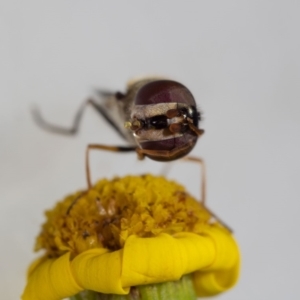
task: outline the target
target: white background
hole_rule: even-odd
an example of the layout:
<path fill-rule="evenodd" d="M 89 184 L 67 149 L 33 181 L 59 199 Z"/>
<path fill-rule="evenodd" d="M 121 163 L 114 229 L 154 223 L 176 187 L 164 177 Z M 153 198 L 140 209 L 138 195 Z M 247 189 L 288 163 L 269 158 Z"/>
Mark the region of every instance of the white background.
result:
<path fill-rule="evenodd" d="M 299 181 L 300 175 L 299 147 L 300 143 L 300 76 L 299 1 L 84 1 L 33 1 L 0 1 L 0 184 L 1 191 L 0 214 L 0 289 L 1 299 L 11 300 L 18 299 L 24 287 L 26 267 L 38 255 L 32 252 L 34 240 L 44 219 L 43 211 L 67 194 L 85 187 L 84 152 L 87 143 L 122 144 L 124 143 L 94 111 L 87 109 L 78 137 L 65 137 L 44 132 L 35 125 L 30 114 L 31 104 L 38 104 L 47 119 L 62 125 L 69 125 L 76 110 L 95 87 L 124 91 L 126 82 L 133 77 L 152 74 L 168 76 L 183 83 L 192 91 L 204 116 L 202 127 L 206 130 L 192 154 L 206 159 L 208 172 L 208 205 L 233 228 L 242 253 L 243 260 L 239 284 L 233 289 L 217 299 L 244 299 L 299 299 L 300 237 Z M 138 162 L 134 154 L 119 155 L 101 152 L 92 152 L 92 173 L 94 181 L 105 176 L 122 175 L 130 173 L 161 172 L 162 165 L 151 161 Z M 186 185 L 189 190 L 198 197 L 199 191 L 199 171 L 196 165 L 179 162 L 174 164 L 169 176 Z"/>

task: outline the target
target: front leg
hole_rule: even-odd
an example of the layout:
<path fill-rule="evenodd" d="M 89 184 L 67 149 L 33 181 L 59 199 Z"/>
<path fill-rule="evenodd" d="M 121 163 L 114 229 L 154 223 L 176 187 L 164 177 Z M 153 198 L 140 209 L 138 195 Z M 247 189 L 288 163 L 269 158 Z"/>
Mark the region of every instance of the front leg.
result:
<path fill-rule="evenodd" d="M 86 174 L 88 189 L 91 189 L 92 185 L 91 181 L 90 168 L 89 154 L 90 150 L 94 149 L 107 151 L 118 152 L 129 152 L 136 151 L 137 148 L 132 146 L 125 147 L 121 146 L 111 146 L 99 144 L 89 144 L 86 149 L 85 161 L 86 173 Z"/>

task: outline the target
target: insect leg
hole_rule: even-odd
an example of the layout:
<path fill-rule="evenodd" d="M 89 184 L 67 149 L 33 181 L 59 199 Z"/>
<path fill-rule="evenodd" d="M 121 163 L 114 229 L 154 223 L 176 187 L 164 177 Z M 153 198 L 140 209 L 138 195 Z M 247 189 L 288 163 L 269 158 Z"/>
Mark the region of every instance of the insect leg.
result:
<path fill-rule="evenodd" d="M 89 155 L 89 151 L 93 149 L 100 150 L 118 152 L 126 152 L 135 151 L 137 147 L 130 147 L 116 146 L 112 146 L 97 144 L 89 144 L 86 149 L 85 164 L 86 170 L 86 174 L 88 189 L 79 194 L 78 197 L 76 197 L 68 208 L 66 214 L 69 215 L 71 211 L 75 204 L 79 201 L 81 197 L 88 193 L 92 186 L 91 180 L 90 169 Z"/>
<path fill-rule="evenodd" d="M 201 203 L 205 209 L 209 212 L 209 214 L 227 229 L 228 231 L 233 232 L 233 230 L 225 223 L 213 212 L 206 206 L 206 168 L 204 160 L 200 158 L 191 156 L 186 156 L 188 157 L 184 157 L 183 160 L 191 161 L 200 164 L 201 172 Z"/>
<path fill-rule="evenodd" d="M 74 206 L 81 198 L 82 197 L 86 194 L 87 194 L 88 191 L 83 191 L 85 192 L 80 193 L 72 202 L 68 208 L 66 214 L 69 215 L 71 211 Z"/>
<path fill-rule="evenodd" d="M 132 146 L 125 147 L 121 146 L 112 146 L 97 144 L 89 144 L 86 149 L 85 161 L 86 171 L 86 175 L 88 188 L 89 190 L 92 186 L 91 182 L 90 169 L 89 155 L 89 151 L 93 149 L 108 151 L 117 152 L 127 152 L 136 151 L 136 147 Z"/>
<path fill-rule="evenodd" d="M 201 189 L 200 194 L 201 196 L 200 201 L 203 206 L 205 206 L 206 200 L 206 167 L 203 159 L 201 158 L 191 156 L 187 156 L 187 157 L 182 158 L 183 160 L 192 161 L 197 163 L 200 164 L 201 174 L 200 173 L 201 179 Z"/>
<path fill-rule="evenodd" d="M 101 105 L 92 99 L 89 99 L 83 103 L 78 110 L 74 118 L 73 124 L 70 128 L 66 128 L 58 125 L 54 125 L 46 121 L 42 116 L 38 108 L 32 109 L 32 114 L 34 119 L 38 126 L 50 132 L 67 135 L 74 135 L 78 132 L 80 123 L 85 109 L 89 104 L 109 123 L 117 132 L 122 138 L 126 140 L 126 138 L 123 133 L 115 123 L 109 116 Z M 103 92 L 103 96 L 108 96 L 108 92 L 107 94 Z M 114 96 L 111 93 L 110 96 Z"/>

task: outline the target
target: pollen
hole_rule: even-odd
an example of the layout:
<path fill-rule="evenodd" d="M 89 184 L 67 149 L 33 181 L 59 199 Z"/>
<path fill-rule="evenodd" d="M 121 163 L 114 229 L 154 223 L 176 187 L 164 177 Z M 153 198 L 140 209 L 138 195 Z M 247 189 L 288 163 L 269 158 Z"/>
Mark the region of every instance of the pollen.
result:
<path fill-rule="evenodd" d="M 84 251 L 93 248 L 106 248 L 112 250 L 122 249 L 128 236 L 135 235 L 141 237 L 154 237 L 162 233 L 173 235 L 180 232 L 189 232 L 200 234 L 210 226 L 211 217 L 208 211 L 180 185 L 163 177 L 157 177 L 150 175 L 142 176 L 128 176 L 111 180 L 104 179 L 99 181 L 88 191 L 80 191 L 63 199 L 51 210 L 46 211 L 46 220 L 36 241 L 35 250 L 45 249 L 47 257 L 58 257 L 67 252 L 71 253 L 73 257 Z"/>
<path fill-rule="evenodd" d="M 132 123 L 128 121 L 124 123 L 124 128 L 129 129 L 131 128 L 132 124 Z"/>

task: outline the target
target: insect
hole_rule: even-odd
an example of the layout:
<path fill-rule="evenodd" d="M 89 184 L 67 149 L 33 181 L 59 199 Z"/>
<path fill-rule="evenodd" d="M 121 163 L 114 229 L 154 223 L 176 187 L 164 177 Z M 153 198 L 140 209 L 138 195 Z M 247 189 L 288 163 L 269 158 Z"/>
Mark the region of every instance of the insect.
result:
<path fill-rule="evenodd" d="M 186 156 L 194 147 L 198 139 L 205 131 L 199 128 L 199 124 L 201 120 L 201 113 L 197 110 L 195 100 L 192 94 L 185 86 L 178 82 L 170 80 L 153 78 L 147 78 L 129 83 L 125 93 L 119 92 L 114 93 L 100 90 L 96 92 L 104 100 L 100 103 L 93 99 L 89 99 L 83 103 L 75 116 L 72 127 L 68 129 L 48 123 L 42 117 L 38 109 L 33 110 L 33 116 L 38 125 L 44 129 L 52 132 L 69 135 L 73 135 L 77 133 L 84 110 L 89 105 L 93 107 L 116 131 L 118 134 L 128 142 L 129 146 L 112 146 L 101 144 L 89 144 L 86 149 L 86 170 L 88 190 L 92 187 L 90 175 L 89 151 L 93 149 L 121 152 L 135 151 L 140 159 L 149 158 L 158 161 L 172 161 Z M 205 206 L 206 192 L 206 184 L 205 165 L 203 159 L 187 156 L 187 160 L 201 164 L 201 202 L 208 212 L 226 228 L 230 231 L 232 231 L 224 222 Z M 81 197 L 80 195 L 71 205 L 68 209 L 67 214 Z"/>
<path fill-rule="evenodd" d="M 97 91 L 103 100 L 101 104 L 93 99 L 87 100 L 80 108 L 77 113 L 74 120 L 73 126 L 69 129 L 64 128 L 50 124 L 44 120 L 38 110 L 34 110 L 34 117 L 39 126 L 49 131 L 71 135 L 77 133 L 82 115 L 86 106 L 90 105 L 99 112 L 106 121 L 127 141 L 130 146 L 111 146 L 96 144 L 91 144 L 87 146 L 86 153 L 86 162 L 87 184 L 90 189 L 91 183 L 89 161 L 89 150 L 94 149 L 125 152 L 130 151 L 136 151 L 139 159 L 146 157 L 158 161 L 172 161 L 186 156 L 194 147 L 198 139 L 205 131 L 199 128 L 199 123 L 201 119 L 201 113 L 197 110 L 195 100 L 192 94 L 185 86 L 178 82 L 164 79 L 147 78 L 129 83 L 126 93 L 117 92 L 115 93 L 103 91 Z"/>

